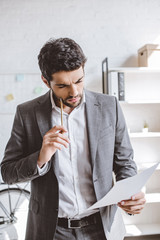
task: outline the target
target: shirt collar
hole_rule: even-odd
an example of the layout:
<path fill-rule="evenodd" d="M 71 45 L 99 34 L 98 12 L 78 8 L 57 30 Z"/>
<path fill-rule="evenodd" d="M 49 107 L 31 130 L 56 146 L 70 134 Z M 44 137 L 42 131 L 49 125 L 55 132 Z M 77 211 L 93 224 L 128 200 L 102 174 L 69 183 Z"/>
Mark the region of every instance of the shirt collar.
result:
<path fill-rule="evenodd" d="M 51 101 L 52 109 L 57 109 L 58 108 L 55 104 L 53 97 L 52 90 L 50 90 L 50 97 Z M 80 105 L 79 105 L 75 108 L 77 109 L 81 106 L 86 102 L 85 96 L 85 92 L 83 91 L 82 101 L 81 101 Z"/>

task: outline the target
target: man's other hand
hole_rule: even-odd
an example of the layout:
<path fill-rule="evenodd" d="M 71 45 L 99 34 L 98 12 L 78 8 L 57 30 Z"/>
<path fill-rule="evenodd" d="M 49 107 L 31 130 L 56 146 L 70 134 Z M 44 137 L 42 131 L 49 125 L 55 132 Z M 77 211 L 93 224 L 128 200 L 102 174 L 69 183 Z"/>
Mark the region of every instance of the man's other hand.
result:
<path fill-rule="evenodd" d="M 123 210 L 129 214 L 137 214 L 141 213 L 141 212 L 144 207 L 146 202 L 145 195 L 143 192 L 140 192 L 136 194 L 131 197 L 131 199 L 127 200 L 122 200 L 122 201 L 118 203 L 118 206 L 122 208 Z"/>

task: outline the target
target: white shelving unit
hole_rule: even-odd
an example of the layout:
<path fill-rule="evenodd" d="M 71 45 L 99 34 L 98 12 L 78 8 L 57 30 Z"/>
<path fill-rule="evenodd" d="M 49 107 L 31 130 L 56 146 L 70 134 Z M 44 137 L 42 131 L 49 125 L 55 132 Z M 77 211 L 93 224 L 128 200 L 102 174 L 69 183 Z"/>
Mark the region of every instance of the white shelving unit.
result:
<path fill-rule="evenodd" d="M 129 130 L 129 134 L 134 151 L 134 158 L 140 171 L 155 164 L 156 162 L 160 162 L 160 69 L 138 68 L 113 68 L 108 70 L 108 77 L 109 81 L 112 81 L 111 77 L 113 72 L 124 72 L 125 100 L 120 102 L 126 121 L 127 126 Z M 127 233 L 127 239 L 130 237 L 134 237 L 135 240 L 141 236 L 160 236 L 160 166 L 159 166 L 149 180 L 143 190 L 145 191 L 146 195 L 146 205 L 141 214 L 133 216 L 129 216 L 122 211 L 122 213 L 126 227 Z M 148 132 L 143 132 L 142 130 L 146 121 L 148 128 Z"/>
<path fill-rule="evenodd" d="M 160 137 L 160 132 L 149 132 L 145 133 L 141 132 L 134 132 L 136 133 L 132 133 L 128 134 L 130 135 L 130 138 L 148 138 L 153 137 L 151 138 Z"/>
<path fill-rule="evenodd" d="M 159 203 L 160 201 L 160 193 L 149 193 L 147 194 L 146 195 L 146 202 L 149 203 Z"/>
<path fill-rule="evenodd" d="M 127 234 L 128 238 L 130 236 L 140 236 L 144 235 L 142 236 L 147 235 L 145 236 L 150 235 L 157 235 L 159 234 L 160 224 L 128 224 L 130 225 L 126 225 Z"/>

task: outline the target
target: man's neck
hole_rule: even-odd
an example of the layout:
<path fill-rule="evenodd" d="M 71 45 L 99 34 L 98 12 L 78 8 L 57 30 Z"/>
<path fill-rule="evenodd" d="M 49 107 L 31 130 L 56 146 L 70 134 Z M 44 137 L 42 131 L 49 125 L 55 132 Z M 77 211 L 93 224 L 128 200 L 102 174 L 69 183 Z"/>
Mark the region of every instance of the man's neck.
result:
<path fill-rule="evenodd" d="M 63 111 L 67 113 L 68 114 L 69 114 L 75 109 L 70 107 L 69 107 L 63 104 Z"/>

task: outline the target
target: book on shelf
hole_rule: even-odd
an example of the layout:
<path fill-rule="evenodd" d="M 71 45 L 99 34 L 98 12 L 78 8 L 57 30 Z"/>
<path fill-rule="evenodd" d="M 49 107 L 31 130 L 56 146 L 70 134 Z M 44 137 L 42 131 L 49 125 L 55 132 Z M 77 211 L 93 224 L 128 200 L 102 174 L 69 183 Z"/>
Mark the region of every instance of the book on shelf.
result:
<path fill-rule="evenodd" d="M 125 99 L 125 88 L 124 83 L 125 85 L 124 78 L 124 73 L 122 72 L 118 72 L 118 93 L 119 101 L 124 101 Z"/>
<path fill-rule="evenodd" d="M 118 99 L 119 99 L 118 88 L 118 77 L 117 72 L 111 72 L 109 75 L 108 82 L 109 80 L 108 85 L 109 89 L 107 90 L 109 90 L 108 94 L 114 96 Z"/>
<path fill-rule="evenodd" d="M 124 101 L 125 99 L 125 88 L 124 73 L 122 72 L 111 72 L 109 73 L 108 84 L 109 88 L 108 90 L 108 94 L 114 96 L 120 101 Z"/>

